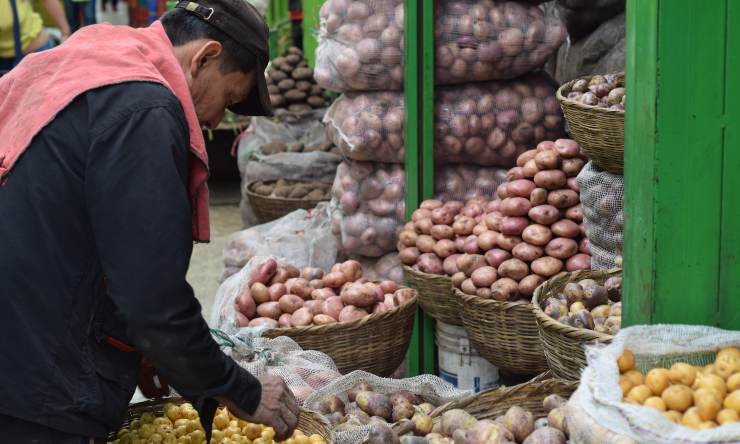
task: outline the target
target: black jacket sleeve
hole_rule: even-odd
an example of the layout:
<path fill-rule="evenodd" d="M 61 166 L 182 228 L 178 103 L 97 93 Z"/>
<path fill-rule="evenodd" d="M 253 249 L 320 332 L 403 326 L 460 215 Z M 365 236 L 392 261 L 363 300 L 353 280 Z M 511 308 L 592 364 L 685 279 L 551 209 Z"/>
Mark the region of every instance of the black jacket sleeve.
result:
<path fill-rule="evenodd" d="M 191 204 L 187 191 L 189 137 L 182 109 L 177 101 L 159 106 L 150 106 L 120 113 L 115 123 L 93 135 L 85 173 L 85 195 L 95 239 L 111 298 L 127 327 L 128 339 L 170 382 L 181 395 L 192 401 L 201 414 L 203 425 L 209 429 L 216 405 L 215 396 L 223 396 L 251 414 L 259 403 L 261 391 L 259 381 L 221 352 L 211 335 L 201 313 L 201 308 L 185 278 L 192 250 Z"/>

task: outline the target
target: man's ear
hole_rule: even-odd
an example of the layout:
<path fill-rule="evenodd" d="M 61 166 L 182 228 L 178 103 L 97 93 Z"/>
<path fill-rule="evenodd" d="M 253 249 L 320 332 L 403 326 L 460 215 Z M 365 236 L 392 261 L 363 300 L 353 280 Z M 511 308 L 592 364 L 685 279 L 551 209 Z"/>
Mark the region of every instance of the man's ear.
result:
<path fill-rule="evenodd" d="M 214 63 L 217 58 L 223 53 L 223 47 L 220 42 L 213 40 L 204 40 L 204 42 L 196 51 L 191 60 L 190 67 L 190 71 L 192 78 L 196 78 L 205 65 L 209 63 Z"/>

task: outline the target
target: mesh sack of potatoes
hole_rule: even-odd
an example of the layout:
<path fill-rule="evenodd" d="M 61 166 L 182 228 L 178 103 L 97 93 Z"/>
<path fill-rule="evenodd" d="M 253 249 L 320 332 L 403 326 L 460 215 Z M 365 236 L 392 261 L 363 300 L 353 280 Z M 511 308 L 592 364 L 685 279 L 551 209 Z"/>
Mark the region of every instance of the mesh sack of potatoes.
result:
<path fill-rule="evenodd" d="M 476 81 L 509 79 L 531 71 L 543 65 L 566 38 L 565 26 L 555 14 L 546 15 L 536 2 L 459 0 L 437 2 L 435 28 L 436 62 L 436 80 L 439 85 Z M 315 76 L 319 85 L 336 91 L 403 90 L 404 6 L 402 0 L 327 0 L 320 9 L 320 27 Z"/>
<path fill-rule="evenodd" d="M 463 201 L 481 197 L 488 198 L 494 195 L 498 186 L 506 181 L 506 169 L 493 167 L 485 167 L 463 164 L 437 164 L 435 175 L 435 198 L 446 202 L 454 200 Z"/>
<path fill-rule="evenodd" d="M 512 80 L 475 83 L 438 88 L 435 100 L 435 159 L 439 162 L 468 163 L 485 166 L 512 167 L 519 154 L 545 140 L 554 140 L 565 135 L 563 114 L 555 95 L 556 85 L 546 73 L 539 72 Z M 324 118 L 328 140 L 334 143 L 346 158 L 361 161 L 404 163 L 404 106 L 402 93 L 385 92 L 348 93 L 341 97 L 330 107 Z"/>
<path fill-rule="evenodd" d="M 735 422 L 703 430 L 690 428 L 670 421 L 659 410 L 623 400 L 623 391 L 620 385 L 620 372 L 618 361 L 627 349 L 633 353 L 635 367 L 643 373 L 657 367 L 670 368 L 674 363 L 683 362 L 693 365 L 703 366 L 714 362 L 716 354 L 722 348 L 740 346 L 740 332 L 723 330 L 713 327 L 677 325 L 656 325 L 652 326 L 636 326 L 623 329 L 616 335 L 611 344 L 604 346 L 587 346 L 586 351 L 588 367 L 583 371 L 579 387 L 569 402 L 567 413 L 569 426 L 576 426 L 575 435 L 583 437 L 579 444 L 601 444 L 613 439 L 615 435 L 630 439 L 615 442 L 654 444 L 683 443 L 719 443 L 740 442 L 740 422 Z M 602 427 L 602 431 L 580 431 L 578 425 L 588 427 L 594 423 Z M 734 361 L 735 372 L 740 371 L 740 358 Z M 570 417 L 576 414 L 588 416 L 575 419 Z"/>
<path fill-rule="evenodd" d="M 223 254 L 225 268 L 221 281 L 240 271 L 253 257 L 263 255 L 273 255 L 284 258 L 290 258 L 291 263 L 298 267 L 317 267 L 328 270 L 336 261 L 337 246 L 335 238 L 330 229 L 329 209 L 327 203 L 320 203 L 314 210 L 297 210 L 277 220 L 236 232 L 229 237 L 224 247 Z"/>
<path fill-rule="evenodd" d="M 592 260 L 592 269 L 601 270 L 613 269 L 617 265 L 616 258 L 622 254 L 624 221 L 623 202 L 624 181 L 623 176 L 611 174 L 596 167 L 592 162 L 588 162 L 577 176 L 577 182 L 580 189 L 580 197 L 583 210 L 583 223 L 588 236 Z"/>
<path fill-rule="evenodd" d="M 436 406 L 461 399 L 472 394 L 470 390 L 460 390 L 435 375 L 422 375 L 414 377 L 401 379 L 383 378 L 364 371 L 357 370 L 339 378 L 312 393 L 306 400 L 304 404 L 307 408 L 314 408 L 322 401 L 330 397 L 336 396 L 346 405 L 350 404 L 347 392 L 362 383 L 367 383 L 373 392 L 388 395 L 395 392 L 406 391 L 418 396 L 424 401 Z M 351 426 L 345 423 L 343 427 L 335 429 L 333 437 L 335 444 L 355 444 L 365 442 L 371 429 L 370 425 L 358 424 Z"/>
<path fill-rule="evenodd" d="M 283 336 L 272 339 L 257 336 L 260 331 L 253 328 L 243 328 L 232 334 L 214 330 L 213 335 L 224 351 L 229 356 L 242 367 L 255 376 L 261 376 L 267 374 L 281 376 L 301 404 L 316 390 L 325 386 L 341 376 L 330 356 L 316 350 L 304 350 L 294 341 L 288 337 Z"/>
<path fill-rule="evenodd" d="M 331 223 L 332 231 L 340 240 L 340 249 L 347 254 L 375 257 L 380 257 L 395 250 L 398 233 L 405 215 L 404 189 L 405 185 L 403 165 L 397 164 L 345 161 L 339 165 L 332 189 L 333 197 Z"/>
<path fill-rule="evenodd" d="M 370 258 L 358 257 L 357 260 L 361 263 L 363 270 L 363 274 L 368 280 L 372 281 L 391 280 L 400 283 L 404 282 L 403 272 L 401 266 L 398 254 L 395 252 L 391 252 L 379 258 Z"/>

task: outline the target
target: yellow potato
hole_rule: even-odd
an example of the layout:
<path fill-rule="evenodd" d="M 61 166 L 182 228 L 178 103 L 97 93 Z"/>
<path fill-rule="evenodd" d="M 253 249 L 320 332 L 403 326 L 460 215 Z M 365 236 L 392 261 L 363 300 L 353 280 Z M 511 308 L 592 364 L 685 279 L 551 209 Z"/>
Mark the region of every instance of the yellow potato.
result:
<path fill-rule="evenodd" d="M 699 424 L 698 429 L 700 430 L 704 430 L 714 428 L 718 426 L 718 424 L 713 421 L 703 421 L 703 422 Z"/>
<path fill-rule="evenodd" d="M 740 414 L 740 389 L 736 390 L 729 394 L 727 396 L 724 400 L 724 408 L 731 409 Z"/>
<path fill-rule="evenodd" d="M 184 435 L 177 438 L 177 444 L 192 444 L 192 442 L 189 436 L 185 435 Z"/>
<path fill-rule="evenodd" d="M 295 438 L 295 443 L 298 444 L 310 444 L 310 440 L 307 436 L 303 435 L 300 435 Z"/>
<path fill-rule="evenodd" d="M 662 412 L 665 412 L 667 409 L 664 401 L 660 397 L 656 396 L 651 396 L 644 401 L 644 406 L 653 408 Z"/>
<path fill-rule="evenodd" d="M 715 362 L 715 372 L 720 376 L 726 379 L 730 378 L 733 374 L 740 371 L 740 357 L 735 356 L 730 354 L 726 354 L 722 356 L 718 356 Z"/>
<path fill-rule="evenodd" d="M 309 438 L 311 443 L 314 444 L 325 444 L 325 441 L 320 435 L 316 434 L 312 434 Z"/>
<path fill-rule="evenodd" d="M 260 437 L 264 438 L 269 441 L 274 439 L 275 433 L 274 429 L 268 427 L 263 430 Z"/>
<path fill-rule="evenodd" d="M 179 406 L 172 405 L 170 404 L 169 406 L 165 407 L 164 411 L 166 415 L 173 423 L 177 420 L 183 417 Z"/>
<path fill-rule="evenodd" d="M 688 427 L 698 429 L 700 425 L 703 421 L 699 415 L 696 407 L 690 407 L 684 414 L 682 418 L 681 424 Z"/>
<path fill-rule="evenodd" d="M 179 426 L 176 426 L 174 430 L 176 437 L 181 437 L 187 435 L 189 432 L 187 425 L 183 425 Z"/>
<path fill-rule="evenodd" d="M 623 353 L 620 357 L 617 362 L 619 369 L 621 373 L 625 373 L 630 370 L 632 370 L 635 366 L 635 359 L 633 354 L 629 349 L 625 349 Z"/>
<path fill-rule="evenodd" d="M 635 386 L 642 385 L 644 382 L 644 377 L 642 373 L 638 370 L 634 369 L 629 371 L 625 373 L 624 372 L 624 376 Z"/>
<path fill-rule="evenodd" d="M 728 347 L 721 349 L 717 354 L 717 358 L 723 357 L 726 356 L 733 356 L 736 358 L 740 359 L 740 348 L 736 347 Z"/>
<path fill-rule="evenodd" d="M 154 425 L 150 423 L 143 423 L 139 429 L 139 433 L 141 437 L 147 439 L 151 437 L 156 431 L 156 429 Z"/>
<path fill-rule="evenodd" d="M 697 408 L 699 415 L 703 421 L 711 421 L 715 419 L 718 413 L 722 408 L 722 399 L 715 389 L 707 388 L 701 388 L 694 392 L 694 404 Z"/>
<path fill-rule="evenodd" d="M 129 429 L 131 430 L 135 430 L 139 429 L 141 425 L 141 421 L 138 419 L 134 420 L 129 424 Z"/>
<path fill-rule="evenodd" d="M 645 378 L 645 383 L 651 390 L 656 396 L 661 396 L 663 392 L 670 384 L 669 375 L 669 371 L 664 368 L 655 368 L 650 370 L 647 374 Z"/>
<path fill-rule="evenodd" d="M 120 439 L 121 437 L 129 432 L 129 429 L 125 428 L 122 428 L 117 432 L 116 437 Z"/>
<path fill-rule="evenodd" d="M 725 398 L 727 391 L 727 386 L 723 378 L 717 375 L 713 374 L 698 374 L 696 380 L 695 385 L 697 389 L 705 388 L 715 390 L 720 398 Z"/>
<path fill-rule="evenodd" d="M 221 442 L 224 438 L 224 431 L 220 430 L 214 428 L 212 431 L 212 439 L 217 443 L 221 443 Z"/>
<path fill-rule="evenodd" d="M 155 433 L 149 437 L 149 443 L 154 444 L 161 444 L 163 441 L 163 436 L 157 433 Z"/>
<path fill-rule="evenodd" d="M 250 423 L 242 429 L 242 434 L 249 439 L 253 440 L 259 437 L 262 432 L 262 428 L 256 424 Z"/>
<path fill-rule="evenodd" d="M 630 390 L 626 399 L 629 401 L 632 401 L 638 404 L 642 404 L 652 395 L 652 391 L 645 385 L 637 385 Z"/>
<path fill-rule="evenodd" d="M 727 379 L 726 386 L 728 392 L 733 392 L 739 389 L 740 389 L 740 372 L 734 374 Z"/>
<path fill-rule="evenodd" d="M 662 415 L 668 419 L 670 421 L 675 423 L 680 424 L 682 419 L 683 414 L 679 412 L 674 410 L 668 410 L 670 411 L 663 412 Z"/>
<path fill-rule="evenodd" d="M 692 366 L 688 364 L 684 363 L 676 363 L 671 366 L 669 373 L 669 378 L 673 384 L 681 384 L 690 387 L 692 386 L 696 377 L 696 369 Z"/>
<path fill-rule="evenodd" d="M 220 430 L 222 430 L 229 426 L 229 419 L 227 415 L 221 414 L 219 414 L 214 417 L 213 424 L 214 427 Z"/>
<path fill-rule="evenodd" d="M 621 389 L 622 389 L 623 397 L 626 397 L 629 392 L 633 387 L 634 386 L 630 380 L 624 375 L 620 375 L 619 382 Z"/>
<path fill-rule="evenodd" d="M 717 422 L 721 425 L 740 421 L 740 415 L 735 410 L 729 409 L 722 409 L 717 415 Z"/>
<path fill-rule="evenodd" d="M 192 444 L 201 444 L 205 442 L 205 433 L 201 430 L 194 430 L 189 434 Z"/>
<path fill-rule="evenodd" d="M 146 412 L 140 417 L 140 421 L 143 423 L 153 423 L 154 419 L 156 418 L 155 415 L 150 412 Z"/>
<path fill-rule="evenodd" d="M 677 384 L 670 386 L 662 393 L 661 397 L 669 410 L 675 410 L 681 412 L 685 412 L 693 403 L 693 393 L 691 389 L 684 385 Z"/>

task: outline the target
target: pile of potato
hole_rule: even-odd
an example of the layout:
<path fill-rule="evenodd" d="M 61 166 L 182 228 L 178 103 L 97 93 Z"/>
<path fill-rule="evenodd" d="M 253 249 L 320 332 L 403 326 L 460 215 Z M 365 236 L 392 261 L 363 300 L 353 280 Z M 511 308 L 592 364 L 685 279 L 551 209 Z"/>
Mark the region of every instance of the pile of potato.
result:
<path fill-rule="evenodd" d="M 541 67 L 566 38 L 565 25 L 556 17 L 546 17 L 537 6 L 523 2 L 504 1 L 446 0 L 439 3 L 436 13 L 435 34 L 436 46 L 436 77 L 439 84 L 447 84 L 512 78 Z M 340 91 L 390 90 L 400 91 L 403 87 L 404 7 L 402 0 L 326 0 L 320 10 L 320 43 L 317 49 L 316 78 L 319 84 L 325 88 Z"/>
<path fill-rule="evenodd" d="M 685 363 L 675 363 L 669 368 L 653 368 L 644 375 L 635 368 L 635 356 L 627 349 L 617 361 L 620 373 L 620 382 L 625 402 L 646 406 L 658 410 L 670 421 L 695 429 L 709 429 L 727 424 L 740 422 L 740 347 L 727 347 L 717 353 L 715 362 L 706 366 L 695 366 Z"/>
<path fill-rule="evenodd" d="M 293 181 L 282 179 L 275 181 L 259 181 L 252 185 L 252 191 L 259 195 L 267 197 L 290 198 L 294 199 L 317 200 L 329 200 L 330 196 L 331 184 L 317 181 Z"/>
<path fill-rule="evenodd" d="M 621 324 L 621 276 L 609 277 L 602 286 L 592 279 L 586 279 L 576 283 L 568 283 L 557 297 L 552 297 L 540 302 L 543 312 L 557 321 L 574 327 L 587 329 L 606 334 L 613 335 L 618 334 Z"/>
<path fill-rule="evenodd" d="M 205 432 L 201 424 L 198 413 L 191 404 L 185 403 L 180 405 L 166 404 L 164 408 L 164 415 L 158 417 L 148 412 L 143 414 L 140 419 L 134 421 L 126 428 L 121 429 L 117 434 L 117 439 L 111 442 L 115 444 L 147 443 L 198 444 L 204 444 L 206 440 Z M 211 444 L 269 444 L 278 443 L 274 440 L 275 432 L 273 428 L 239 419 L 225 408 L 218 408 L 213 421 Z M 308 436 L 300 430 L 295 430 L 291 438 L 279 442 L 286 444 L 324 444 L 325 440 L 318 433 Z"/>
<path fill-rule="evenodd" d="M 512 80 L 487 82 L 438 88 L 435 100 L 435 157 L 438 163 L 468 163 L 485 166 L 511 167 L 524 150 L 546 140 L 554 140 L 565 135 L 563 114 L 555 95 L 556 86 L 548 75 L 540 72 Z M 403 163 L 405 154 L 404 127 L 405 116 L 403 94 L 399 92 L 365 92 L 342 95 L 328 110 L 324 120 L 327 128 L 327 139 L 337 145 L 344 156 L 352 160 Z"/>
<path fill-rule="evenodd" d="M 392 164 L 345 161 L 339 165 L 332 189 L 332 196 L 337 205 L 331 220 L 332 231 L 340 240 L 340 249 L 349 254 L 371 257 L 380 257 L 395 250 L 395 246 L 405 214 L 405 203 L 404 199 L 405 177 L 402 164 Z"/>
<path fill-rule="evenodd" d="M 322 269 L 308 267 L 300 270 L 293 266 L 280 264 L 275 260 L 269 259 L 255 269 L 235 299 L 236 321 L 239 327 L 253 327 L 266 325 L 272 328 L 285 327 L 301 327 L 311 325 L 323 325 L 360 319 L 374 313 L 385 312 L 404 305 L 413 299 L 413 290 L 406 288 L 400 288 L 396 282 L 386 280 L 379 283 L 369 282 L 364 279 L 361 264 L 353 259 L 333 266 L 327 274 Z"/>
<path fill-rule="evenodd" d="M 419 434 L 426 434 L 432 431 L 432 419 L 430 415 L 436 406 L 425 401 L 420 397 L 409 391 L 403 390 L 388 394 L 384 394 L 376 391 L 365 381 L 360 381 L 354 386 L 341 396 L 330 395 L 308 407 L 323 414 L 335 428 L 336 432 L 350 431 L 354 428 L 369 425 L 378 425 L 377 431 L 372 433 L 368 444 L 376 442 L 391 442 L 389 441 L 372 441 L 373 434 L 379 431 L 384 435 L 394 436 L 389 425 L 404 421 L 404 428 Z M 349 400 L 347 404 L 343 401 L 343 397 Z"/>
<path fill-rule="evenodd" d="M 435 171 L 435 198 L 444 202 L 456 200 L 465 201 L 476 198 L 483 198 L 494 195 L 498 186 L 506 181 L 506 170 L 503 169 L 462 164 L 448 164 L 444 165 L 438 165 Z"/>
<path fill-rule="evenodd" d="M 607 108 L 611 110 L 624 111 L 626 96 L 624 86 L 619 86 L 617 76 L 613 74 L 597 75 L 593 76 L 589 79 L 580 79 L 574 82 L 570 91 L 565 91 L 567 99 L 575 101 L 585 105 Z"/>
<path fill-rule="evenodd" d="M 517 160 L 518 166 L 508 170 L 509 181 L 498 187 L 496 200 L 473 199 L 465 203 L 457 202 L 425 201 L 412 217 L 412 222 L 405 225 L 399 237 L 399 255 L 402 262 L 422 272 L 449 275 L 454 285 L 467 293 L 503 301 L 531 297 L 536 287 L 564 269 L 571 271 L 591 268 L 587 239 L 582 224 L 582 211 L 575 177 L 585 164 L 576 141 L 561 138 L 554 142 L 542 142 L 533 150 L 523 153 Z"/>
<path fill-rule="evenodd" d="M 317 145 L 306 146 L 305 144 L 298 142 L 294 143 L 274 142 L 270 142 L 262 146 L 261 151 L 263 154 L 270 155 L 281 153 L 299 153 L 322 152 L 326 152 L 336 154 L 341 154 L 337 147 L 332 142 L 327 142 Z"/>
<path fill-rule="evenodd" d="M 553 140 L 565 136 L 563 114 L 555 95 L 556 85 L 546 73 L 540 72 L 507 81 L 493 81 L 439 89 L 435 101 L 435 157 L 437 161 L 473 163 L 479 165 L 509 167 L 513 166 L 518 156 L 527 149 L 545 140 Z"/>
<path fill-rule="evenodd" d="M 293 113 L 300 113 L 323 107 L 327 104 L 323 89 L 316 84 L 313 70 L 308 65 L 302 50 L 296 47 L 292 47 L 287 50 L 286 55 L 273 59 L 267 72 L 267 81 L 269 96 L 274 109 L 285 109 Z"/>

